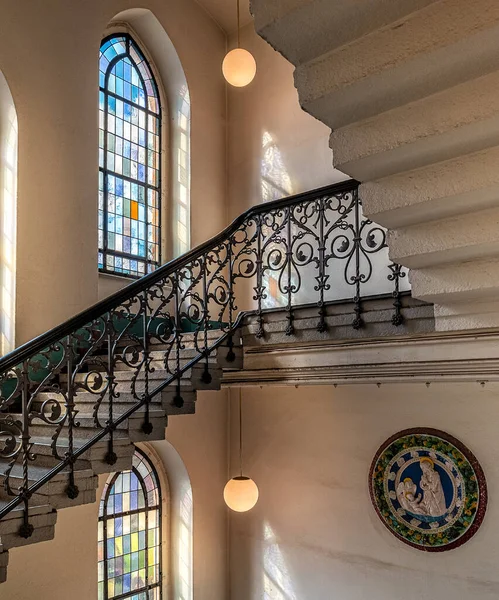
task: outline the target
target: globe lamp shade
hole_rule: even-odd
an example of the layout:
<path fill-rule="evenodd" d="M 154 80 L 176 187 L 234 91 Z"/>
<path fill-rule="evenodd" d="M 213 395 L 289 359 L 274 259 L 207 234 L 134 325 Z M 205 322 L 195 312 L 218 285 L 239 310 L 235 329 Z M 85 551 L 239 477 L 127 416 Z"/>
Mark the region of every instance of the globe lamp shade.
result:
<path fill-rule="evenodd" d="M 256 74 L 256 62 L 251 53 L 244 49 L 240 48 L 236 48 L 228 53 L 224 59 L 222 67 L 223 74 L 227 82 L 234 87 L 244 87 L 252 82 Z"/>
<path fill-rule="evenodd" d="M 247 477 L 240 476 L 232 479 L 227 483 L 224 489 L 224 499 L 228 507 L 235 512 L 246 512 L 252 509 L 257 503 L 259 496 L 258 488 L 254 481 Z"/>

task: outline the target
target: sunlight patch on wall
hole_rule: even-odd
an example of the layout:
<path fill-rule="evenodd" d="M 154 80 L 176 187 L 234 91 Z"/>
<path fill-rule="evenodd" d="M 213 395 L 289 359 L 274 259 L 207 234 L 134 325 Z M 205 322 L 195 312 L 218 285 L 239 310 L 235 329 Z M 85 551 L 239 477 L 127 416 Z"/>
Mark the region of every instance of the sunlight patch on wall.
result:
<path fill-rule="evenodd" d="M 283 554 L 279 546 L 274 532 L 267 522 L 264 526 L 263 582 L 264 600 L 298 600 L 294 591 L 289 571 Z"/>
<path fill-rule="evenodd" d="M 178 592 L 176 596 L 176 600 L 192 600 L 193 596 L 192 575 L 192 541 L 193 535 L 192 531 L 193 515 L 193 500 L 190 486 L 181 496 L 179 516 L 178 543 L 178 568 L 177 570 L 179 579 L 178 586 Z"/>
<path fill-rule="evenodd" d="M 293 188 L 290 176 L 285 167 L 282 154 L 273 137 L 268 131 L 263 133 L 262 140 L 261 182 L 262 201 L 265 202 L 275 200 L 293 194 Z"/>
<path fill-rule="evenodd" d="M 188 89 L 185 84 L 180 91 L 176 113 L 175 117 L 176 121 L 176 126 L 174 135 L 177 139 L 175 145 L 177 149 L 176 164 L 175 190 L 174 194 L 175 200 L 175 213 L 176 233 L 174 245 L 174 256 L 178 256 L 188 251 L 190 247 L 190 206 L 189 208 L 191 174 L 190 169 L 190 98 Z"/>
<path fill-rule="evenodd" d="M 18 126 L 16 113 L 11 96 L 4 78 L 0 73 L 0 201 L 2 238 L 1 243 L 1 310 L 0 325 L 1 329 L 0 346 L 0 354 L 5 354 L 15 348 L 15 290 L 16 268 L 16 222 L 17 182 Z"/>
<path fill-rule="evenodd" d="M 261 183 L 262 202 L 266 202 L 276 200 L 293 194 L 293 188 L 290 175 L 286 169 L 282 154 L 272 135 L 268 131 L 264 131 L 262 138 Z M 286 304 L 286 296 L 283 292 L 283 286 L 282 275 L 277 275 L 280 270 L 276 269 L 276 277 L 272 272 L 266 271 L 262 282 L 266 289 L 266 297 L 262 301 L 262 307 L 265 309 L 281 307 Z M 268 249 L 270 254 L 274 249 L 278 251 L 278 246 L 275 244 L 271 244 Z"/>

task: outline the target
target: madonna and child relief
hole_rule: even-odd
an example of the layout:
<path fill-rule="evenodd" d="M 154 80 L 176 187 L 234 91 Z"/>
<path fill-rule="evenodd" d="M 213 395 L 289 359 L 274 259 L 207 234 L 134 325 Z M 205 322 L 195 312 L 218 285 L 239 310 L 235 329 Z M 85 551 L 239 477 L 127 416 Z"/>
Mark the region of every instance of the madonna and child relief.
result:
<path fill-rule="evenodd" d="M 378 516 L 391 533 L 410 546 L 424 551 L 439 552 L 457 547 L 474 535 L 482 523 L 487 503 L 487 490 L 484 474 L 475 456 L 459 441 L 446 433 L 432 429 L 409 429 L 392 436 L 379 449 L 371 465 L 369 481 L 371 499 Z"/>
<path fill-rule="evenodd" d="M 409 476 L 399 483 L 397 489 L 397 496 L 402 508 L 417 515 L 422 515 L 436 517 L 443 515 L 447 510 L 445 497 L 439 473 L 435 469 L 433 460 L 428 457 L 422 457 L 419 462 L 422 473 L 419 483 L 422 493 L 417 493 L 418 487 Z"/>

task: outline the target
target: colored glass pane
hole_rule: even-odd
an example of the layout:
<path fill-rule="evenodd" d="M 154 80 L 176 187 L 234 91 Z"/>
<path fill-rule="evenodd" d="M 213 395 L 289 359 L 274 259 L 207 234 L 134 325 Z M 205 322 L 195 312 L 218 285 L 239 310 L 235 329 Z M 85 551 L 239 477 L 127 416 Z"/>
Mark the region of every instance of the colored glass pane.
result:
<path fill-rule="evenodd" d="M 159 205 L 158 201 L 161 183 L 160 160 L 161 113 L 156 82 L 147 61 L 131 37 L 124 34 L 110 37 L 101 44 L 99 66 L 100 81 L 99 100 L 99 247 L 98 262 L 100 270 L 131 276 L 141 276 L 157 267 L 160 262 Z M 155 208 L 155 212 L 151 214 L 149 207 Z"/>
<path fill-rule="evenodd" d="M 161 504 L 159 482 L 154 469 L 145 455 L 137 450 L 133 456 L 132 469 L 115 474 L 110 477 L 104 489 L 99 508 L 98 549 L 98 600 L 110 600 L 118 596 L 124 600 L 150 599 L 161 600 Z"/>

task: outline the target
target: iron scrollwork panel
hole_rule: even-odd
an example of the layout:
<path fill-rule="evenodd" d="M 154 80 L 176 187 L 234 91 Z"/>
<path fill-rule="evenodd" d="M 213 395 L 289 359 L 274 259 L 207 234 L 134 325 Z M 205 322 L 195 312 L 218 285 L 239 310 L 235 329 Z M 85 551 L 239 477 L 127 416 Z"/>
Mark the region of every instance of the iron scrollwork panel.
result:
<path fill-rule="evenodd" d="M 235 330 L 240 322 L 241 311 L 256 310 L 257 321 L 256 336 L 265 336 L 265 313 L 270 309 L 285 309 L 288 335 L 295 333 L 295 307 L 305 305 L 317 309 L 317 330 L 327 331 L 326 306 L 333 301 L 349 299 L 353 302 L 352 327 L 363 327 L 363 299 L 372 294 L 392 294 L 394 307 L 393 324 L 399 326 L 403 321 L 401 293 L 407 281 L 406 270 L 388 260 L 385 231 L 364 216 L 356 184 L 342 184 L 334 188 L 253 208 L 223 235 L 132 285 L 133 291 L 102 302 L 102 310 L 90 309 L 87 319 L 55 336 L 43 347 L 0 369 L 0 473 L 6 495 L 13 500 L 10 507 L 23 502 L 25 509 L 24 535 L 30 535 L 29 506 L 30 498 L 53 473 L 68 468 L 68 496 L 73 499 L 79 494 L 74 475 L 75 461 L 99 439 L 107 443 L 106 460 L 112 465 L 116 460 L 115 438 L 121 422 L 140 409 L 143 413 L 143 432 L 152 433 L 151 407 L 155 397 L 168 385 L 176 386 L 175 405 L 183 405 L 181 384 L 184 373 L 196 363 L 204 364 L 203 378 L 209 379 L 209 356 L 220 343 L 227 343 L 231 355 Z M 38 463 L 41 430 L 50 439 L 49 452 L 54 468 L 44 480 L 33 481 L 31 466 Z M 0 519 L 9 508 L 0 510 Z"/>

